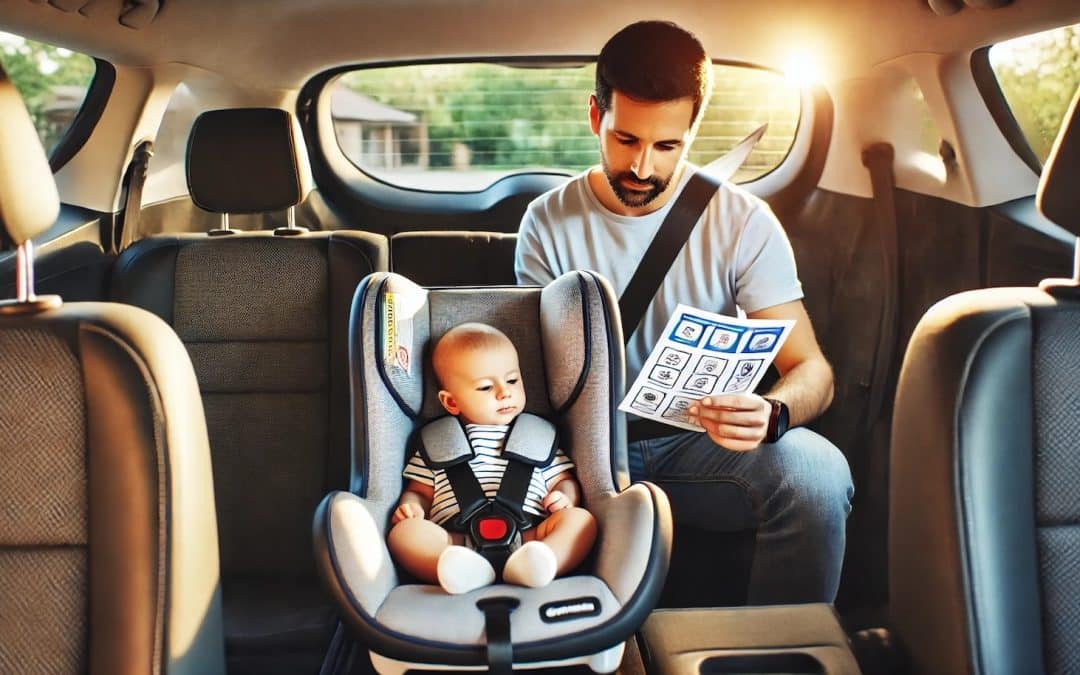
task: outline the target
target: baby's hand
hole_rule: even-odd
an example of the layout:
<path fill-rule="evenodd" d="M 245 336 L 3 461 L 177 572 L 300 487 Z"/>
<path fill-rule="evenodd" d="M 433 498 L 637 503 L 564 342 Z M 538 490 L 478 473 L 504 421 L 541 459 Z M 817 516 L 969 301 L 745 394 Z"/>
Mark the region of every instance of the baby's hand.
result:
<path fill-rule="evenodd" d="M 425 518 L 425 514 L 423 508 L 418 504 L 407 502 L 399 505 L 392 516 L 392 524 L 396 524 L 403 520 L 411 518 Z"/>
<path fill-rule="evenodd" d="M 546 495 L 542 501 L 542 505 L 549 513 L 553 513 L 562 510 L 571 506 L 570 500 L 563 492 L 556 490 L 552 490 Z"/>

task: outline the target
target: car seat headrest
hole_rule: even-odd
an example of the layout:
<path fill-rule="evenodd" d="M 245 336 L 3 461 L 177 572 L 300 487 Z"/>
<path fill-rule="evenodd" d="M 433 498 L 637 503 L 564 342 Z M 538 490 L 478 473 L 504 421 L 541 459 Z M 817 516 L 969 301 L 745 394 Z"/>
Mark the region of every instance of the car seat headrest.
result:
<path fill-rule="evenodd" d="M 19 93 L 4 71 L 0 67 L 0 127 L 3 139 L 0 143 L 0 238 L 13 246 L 19 246 L 49 229 L 58 217 L 60 204 L 54 177 L 44 150 Z"/>
<path fill-rule="evenodd" d="M 526 391 L 528 412 L 547 416 L 565 409 L 581 394 L 590 365 L 589 306 L 584 296 L 585 280 L 580 272 L 561 276 L 543 289 L 532 287 L 492 287 L 425 289 L 398 274 L 388 274 L 376 285 L 378 318 L 375 338 L 380 375 L 399 407 L 412 418 L 428 419 L 445 414 L 437 399 L 438 385 L 428 359 L 435 342 L 454 325 L 469 321 L 480 321 L 492 325 L 505 333 L 517 348 Z"/>
<path fill-rule="evenodd" d="M 193 202 L 204 210 L 225 214 L 251 214 L 283 210 L 299 204 L 303 196 L 291 113 L 275 108 L 236 108 L 207 111 L 198 116 L 191 129 L 187 150 L 186 168 L 188 188 Z"/>
<path fill-rule="evenodd" d="M 1074 234 L 1080 237 L 1080 90 L 1078 90 L 1063 121 L 1062 126 L 1043 170 L 1037 194 L 1037 206 L 1044 216 Z"/>

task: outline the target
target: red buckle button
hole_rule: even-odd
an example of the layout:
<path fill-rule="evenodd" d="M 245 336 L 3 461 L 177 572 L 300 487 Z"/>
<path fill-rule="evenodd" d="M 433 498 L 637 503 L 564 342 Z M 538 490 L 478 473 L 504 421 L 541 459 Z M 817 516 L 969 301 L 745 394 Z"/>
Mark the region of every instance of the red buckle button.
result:
<path fill-rule="evenodd" d="M 501 539 L 506 536 L 508 529 L 507 523 L 502 518 L 483 518 L 478 523 L 478 532 L 481 537 L 486 540 L 493 541 Z"/>

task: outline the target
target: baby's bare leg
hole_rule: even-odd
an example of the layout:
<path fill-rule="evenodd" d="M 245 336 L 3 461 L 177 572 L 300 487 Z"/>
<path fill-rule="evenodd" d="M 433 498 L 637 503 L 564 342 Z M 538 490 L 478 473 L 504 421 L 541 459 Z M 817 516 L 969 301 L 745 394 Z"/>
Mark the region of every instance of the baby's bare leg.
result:
<path fill-rule="evenodd" d="M 427 583 L 438 584 L 437 565 L 440 555 L 452 542 L 450 534 L 442 527 L 429 520 L 417 518 L 407 518 L 397 523 L 391 530 L 387 538 L 388 547 L 395 561 L 418 579 Z"/>
<path fill-rule="evenodd" d="M 596 538 L 597 528 L 595 519 L 591 513 L 580 507 L 571 507 L 553 513 L 535 528 L 526 531 L 522 536 L 525 541 L 536 540 L 541 541 L 552 549 L 558 563 L 557 574 L 562 575 L 578 566 L 588 554 Z"/>

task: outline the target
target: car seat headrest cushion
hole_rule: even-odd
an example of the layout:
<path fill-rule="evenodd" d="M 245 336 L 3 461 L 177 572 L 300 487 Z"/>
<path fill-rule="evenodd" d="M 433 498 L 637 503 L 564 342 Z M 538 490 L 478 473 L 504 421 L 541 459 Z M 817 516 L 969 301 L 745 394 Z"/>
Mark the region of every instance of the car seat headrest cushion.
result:
<path fill-rule="evenodd" d="M 0 240 L 11 245 L 18 246 L 48 230 L 55 222 L 59 213 L 59 199 L 55 182 L 46 154 L 20 95 L 4 71 L 0 67 L 0 126 L 3 130 L 3 139 L 0 143 Z"/>
<path fill-rule="evenodd" d="M 303 198 L 291 113 L 275 108 L 235 108 L 208 111 L 201 114 L 193 124 L 188 143 L 186 166 L 188 186 L 192 200 L 202 209 L 216 213 L 251 214 L 283 210 L 299 204 Z"/>
<path fill-rule="evenodd" d="M 1074 235 L 1080 236 L 1080 152 L 1080 90 L 1078 90 L 1063 121 L 1062 126 L 1042 173 L 1037 196 L 1037 205 L 1043 215 L 1058 225 L 1068 230 Z"/>

